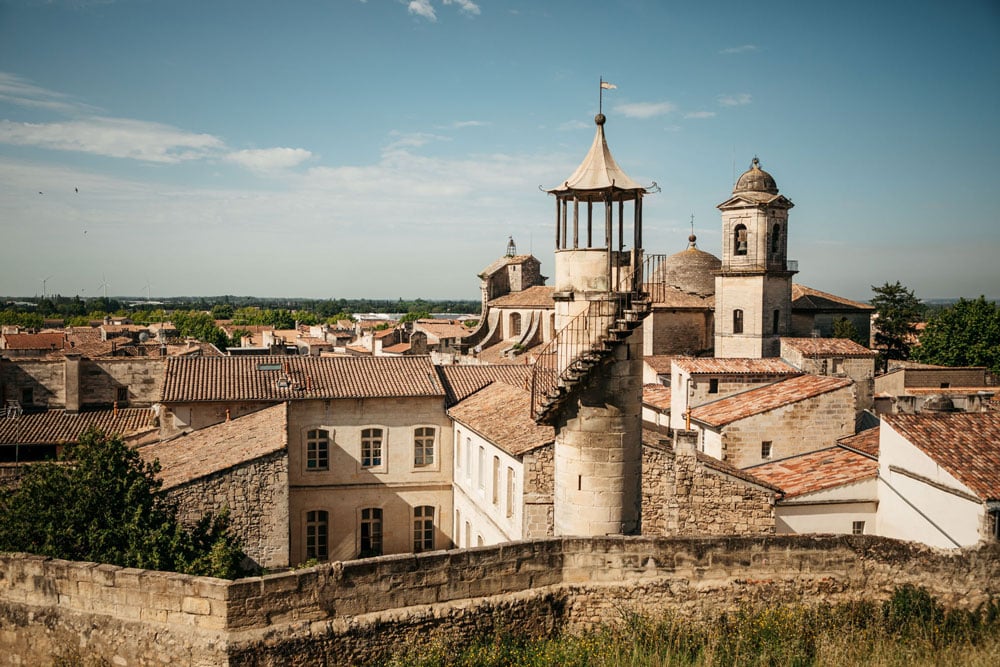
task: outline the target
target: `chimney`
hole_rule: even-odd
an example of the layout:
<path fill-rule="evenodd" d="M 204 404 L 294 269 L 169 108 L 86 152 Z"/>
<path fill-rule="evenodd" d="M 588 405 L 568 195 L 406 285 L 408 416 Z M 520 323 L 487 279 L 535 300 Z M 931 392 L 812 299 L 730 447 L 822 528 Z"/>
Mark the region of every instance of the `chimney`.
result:
<path fill-rule="evenodd" d="M 697 450 L 698 438 L 698 431 L 694 430 L 687 430 L 679 429 L 674 432 L 675 436 L 674 449 L 677 456 L 686 455 L 694 456 Z"/>
<path fill-rule="evenodd" d="M 81 393 L 80 389 L 81 377 L 80 369 L 81 363 L 81 355 L 77 353 L 69 353 L 65 355 L 64 368 L 65 397 L 64 402 L 66 413 L 75 414 L 79 412 L 81 407 Z"/>

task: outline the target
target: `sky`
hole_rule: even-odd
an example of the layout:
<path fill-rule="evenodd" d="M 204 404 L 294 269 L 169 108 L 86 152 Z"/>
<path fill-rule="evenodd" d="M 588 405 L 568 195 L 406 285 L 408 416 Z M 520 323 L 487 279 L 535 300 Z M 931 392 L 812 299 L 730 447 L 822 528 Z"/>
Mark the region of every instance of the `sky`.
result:
<path fill-rule="evenodd" d="M 618 86 L 603 93 L 606 138 L 618 164 L 635 180 L 661 189 L 644 201 L 645 252 L 673 254 L 686 248 L 692 220 L 700 249 L 720 255 L 721 204 L 755 155 L 791 201 L 788 256 L 800 262 L 796 283 L 866 302 L 873 286 L 900 281 L 922 298 L 1000 296 L 1000 220 L 994 202 L 1000 159 L 1000 4 L 997 0 L 788 2 L 633 0 L 47 0 L 0 0 L 0 295 L 210 296 L 227 294 L 265 297 L 478 299 L 480 271 L 504 253 L 509 236 L 553 275 L 554 204 L 545 191 L 572 174 L 593 141 L 601 78 Z"/>

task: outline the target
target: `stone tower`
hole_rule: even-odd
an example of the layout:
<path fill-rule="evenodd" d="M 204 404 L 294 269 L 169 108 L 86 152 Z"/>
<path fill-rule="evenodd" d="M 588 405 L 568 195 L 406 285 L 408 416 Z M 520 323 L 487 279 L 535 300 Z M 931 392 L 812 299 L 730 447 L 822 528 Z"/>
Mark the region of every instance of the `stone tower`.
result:
<path fill-rule="evenodd" d="M 791 293 L 792 277 L 797 271 L 797 263 L 787 260 L 788 212 L 794 204 L 779 192 L 774 178 L 760 167 L 759 161 L 755 156 L 749 170 L 742 174 L 734 187 L 732 197 L 718 206 L 722 213 L 722 264 L 716 275 L 714 353 L 716 357 L 774 357 L 780 354 L 780 337 L 787 334 L 791 327 Z"/>
<path fill-rule="evenodd" d="M 620 170 L 609 150 L 604 135 L 605 115 L 597 114 L 594 143 L 576 171 L 560 185 L 547 191 L 556 201 L 554 302 L 557 334 L 537 355 L 532 381 L 532 411 L 536 420 L 555 426 L 554 534 L 588 536 L 637 533 L 641 499 L 641 463 L 642 319 L 649 311 L 649 300 L 643 289 L 646 272 L 642 249 L 642 200 L 648 191 Z"/>

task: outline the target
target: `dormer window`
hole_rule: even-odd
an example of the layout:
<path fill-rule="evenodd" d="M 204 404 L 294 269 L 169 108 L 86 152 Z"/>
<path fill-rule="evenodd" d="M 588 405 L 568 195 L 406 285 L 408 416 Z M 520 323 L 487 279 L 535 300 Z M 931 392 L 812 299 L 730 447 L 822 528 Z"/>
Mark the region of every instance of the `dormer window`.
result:
<path fill-rule="evenodd" d="M 747 240 L 748 234 L 746 226 L 741 223 L 734 228 L 734 255 L 746 255 L 748 243 Z"/>

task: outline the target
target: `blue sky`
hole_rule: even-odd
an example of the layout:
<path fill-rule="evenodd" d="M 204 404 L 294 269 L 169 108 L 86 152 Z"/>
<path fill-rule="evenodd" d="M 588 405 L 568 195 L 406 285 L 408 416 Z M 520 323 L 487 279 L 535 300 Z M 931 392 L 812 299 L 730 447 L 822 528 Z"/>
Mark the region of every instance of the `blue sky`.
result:
<path fill-rule="evenodd" d="M 29 296 L 42 292 L 95 297 L 106 279 L 113 295 L 194 295 L 416 298 L 478 298 L 478 272 L 503 253 L 509 235 L 552 274 L 554 205 L 538 186 L 553 187 L 573 171 L 592 142 L 600 76 L 618 86 L 605 94 L 606 136 L 619 164 L 636 180 L 661 186 L 644 204 L 646 252 L 673 253 L 685 248 L 692 214 L 701 249 L 720 254 L 720 204 L 755 154 L 791 200 L 789 256 L 799 261 L 799 283 L 852 298 L 869 299 L 871 285 L 900 280 L 922 297 L 1000 297 L 1000 221 L 992 198 L 1000 168 L 1000 8 L 996 0 L 788 2 L 389 0 L 264 1 L 260 0 L 0 0 L 0 294 Z"/>

